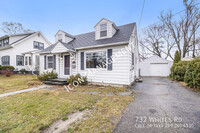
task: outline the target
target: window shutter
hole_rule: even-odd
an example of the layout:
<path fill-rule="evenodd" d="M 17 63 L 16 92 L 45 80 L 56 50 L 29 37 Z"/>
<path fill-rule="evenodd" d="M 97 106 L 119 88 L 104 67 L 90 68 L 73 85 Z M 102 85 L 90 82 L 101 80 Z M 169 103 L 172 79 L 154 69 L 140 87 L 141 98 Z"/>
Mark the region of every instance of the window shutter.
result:
<path fill-rule="evenodd" d="M 56 68 L 56 55 L 53 55 L 54 68 L 55 70 Z"/>
<path fill-rule="evenodd" d="M 84 70 L 84 52 L 81 52 L 81 70 Z"/>
<path fill-rule="evenodd" d="M 107 51 L 108 55 L 107 53 L 108 59 L 108 64 L 107 67 L 108 65 L 108 70 L 112 70 L 112 49 L 108 49 Z"/>
<path fill-rule="evenodd" d="M 8 56 L 8 65 L 10 65 L 10 56 Z"/>
<path fill-rule="evenodd" d="M 46 69 L 46 54 L 44 57 L 44 69 Z"/>

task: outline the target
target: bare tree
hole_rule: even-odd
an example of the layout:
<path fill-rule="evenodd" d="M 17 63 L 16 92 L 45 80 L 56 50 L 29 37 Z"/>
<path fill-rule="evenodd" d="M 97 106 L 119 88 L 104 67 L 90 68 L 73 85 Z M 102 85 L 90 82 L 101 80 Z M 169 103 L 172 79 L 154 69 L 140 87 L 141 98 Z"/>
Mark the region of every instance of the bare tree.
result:
<path fill-rule="evenodd" d="M 199 9 L 195 6 L 197 5 L 195 0 L 183 0 L 183 3 L 186 9 L 184 15 L 178 20 L 173 20 L 173 16 L 171 11 L 168 13 L 164 15 L 163 12 L 161 13 L 160 18 L 163 23 L 167 28 L 171 34 L 173 39 L 174 40 L 178 50 L 182 57 L 185 57 L 191 48 L 195 50 L 196 42 L 195 43 L 196 38 L 195 35 L 200 25 L 200 16 Z M 193 54 L 195 53 L 193 50 Z"/>
<path fill-rule="evenodd" d="M 3 33 L 9 34 L 24 33 L 33 32 L 29 29 L 24 29 L 21 23 L 11 22 L 3 22 L 1 26 L 0 25 L 0 29 L 4 32 Z"/>
<path fill-rule="evenodd" d="M 174 45 L 175 44 L 173 40 L 170 39 L 170 35 L 168 31 L 165 29 L 164 25 L 154 25 L 152 26 L 151 26 L 143 32 L 143 36 L 140 40 L 141 52 L 142 50 L 143 56 L 145 56 L 144 53 L 145 53 L 147 57 L 147 54 L 152 55 L 156 55 L 160 57 L 166 58 L 167 59 L 169 57 L 173 59 L 173 56 L 171 55 L 171 51 Z"/>

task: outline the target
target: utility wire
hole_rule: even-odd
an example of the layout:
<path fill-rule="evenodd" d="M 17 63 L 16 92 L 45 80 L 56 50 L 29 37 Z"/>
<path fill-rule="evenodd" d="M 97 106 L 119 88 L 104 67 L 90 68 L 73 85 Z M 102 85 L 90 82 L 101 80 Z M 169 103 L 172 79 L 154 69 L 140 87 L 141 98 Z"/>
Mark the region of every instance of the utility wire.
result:
<path fill-rule="evenodd" d="M 154 23 L 148 26 L 141 29 L 142 30 L 138 29 L 141 31 L 147 28 L 157 24 L 163 21 L 160 21 L 162 20 L 159 21 Z M 172 15 L 171 17 L 173 17 L 185 11 L 187 9 L 183 9 L 185 10 L 182 10 Z M 200 2 L 194 5 L 192 6 L 195 6 L 199 4 L 200 4 Z M 167 18 L 163 18 L 166 19 L 170 17 L 165 17 Z M 139 23 L 139 25 L 140 25 L 140 24 Z"/>
<path fill-rule="evenodd" d="M 143 14 L 144 7 L 145 3 L 145 0 L 143 2 L 141 13 L 139 22 L 139 26 L 138 28 L 140 31 L 140 26 Z"/>

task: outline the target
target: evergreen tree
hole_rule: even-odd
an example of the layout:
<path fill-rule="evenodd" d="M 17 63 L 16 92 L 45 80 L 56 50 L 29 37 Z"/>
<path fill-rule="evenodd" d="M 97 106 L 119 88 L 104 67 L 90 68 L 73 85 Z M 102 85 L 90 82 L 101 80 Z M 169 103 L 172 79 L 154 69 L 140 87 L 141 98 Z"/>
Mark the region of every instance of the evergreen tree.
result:
<path fill-rule="evenodd" d="M 179 63 L 177 62 L 181 61 L 181 57 L 179 52 L 177 51 L 176 50 L 174 57 L 174 63 Z"/>

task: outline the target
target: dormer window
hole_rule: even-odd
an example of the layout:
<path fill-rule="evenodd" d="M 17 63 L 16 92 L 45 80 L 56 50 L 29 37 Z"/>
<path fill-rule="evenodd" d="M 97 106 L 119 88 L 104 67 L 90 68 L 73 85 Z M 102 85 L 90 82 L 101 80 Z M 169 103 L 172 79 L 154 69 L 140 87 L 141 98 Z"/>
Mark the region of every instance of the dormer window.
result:
<path fill-rule="evenodd" d="M 107 35 L 107 24 L 101 24 L 100 27 L 100 37 L 106 37 Z"/>
<path fill-rule="evenodd" d="M 61 41 L 62 41 L 62 34 L 58 34 L 58 40 Z"/>

